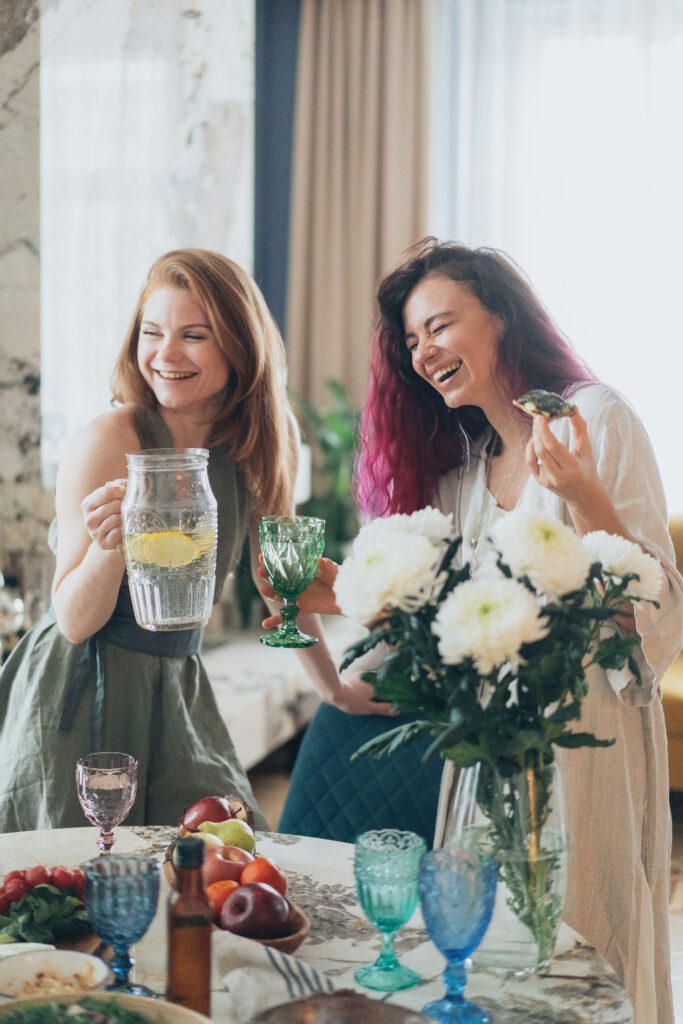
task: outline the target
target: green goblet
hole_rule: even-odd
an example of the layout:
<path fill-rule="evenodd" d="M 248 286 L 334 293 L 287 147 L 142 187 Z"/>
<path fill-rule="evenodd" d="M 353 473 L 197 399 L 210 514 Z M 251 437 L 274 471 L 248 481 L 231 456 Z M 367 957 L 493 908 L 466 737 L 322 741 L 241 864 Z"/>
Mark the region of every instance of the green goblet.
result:
<path fill-rule="evenodd" d="M 325 521 L 319 518 L 296 516 L 263 516 L 259 525 L 259 539 L 265 567 L 274 590 L 285 600 L 280 612 L 283 622 L 278 630 L 264 634 L 259 638 L 262 644 L 273 647 L 302 648 L 313 646 L 319 638 L 302 633 L 296 625 L 298 610 L 296 599 L 308 586 L 316 575 L 319 558 L 322 554 L 324 546 Z"/>
<path fill-rule="evenodd" d="M 357 970 L 354 976 L 358 983 L 372 990 L 391 992 L 413 987 L 421 981 L 420 975 L 397 959 L 393 946 L 393 936 L 410 918 L 419 903 L 418 874 L 420 861 L 426 850 L 426 841 L 415 833 L 393 829 L 366 831 L 355 840 L 354 870 L 358 899 L 366 917 L 381 933 L 381 953 L 376 961 Z"/>

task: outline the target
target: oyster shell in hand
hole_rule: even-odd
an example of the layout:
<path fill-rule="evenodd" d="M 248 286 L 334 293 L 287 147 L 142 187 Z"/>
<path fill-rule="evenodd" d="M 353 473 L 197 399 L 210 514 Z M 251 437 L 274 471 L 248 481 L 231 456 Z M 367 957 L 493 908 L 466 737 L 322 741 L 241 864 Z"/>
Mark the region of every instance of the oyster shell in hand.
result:
<path fill-rule="evenodd" d="M 576 406 L 555 393 L 540 389 L 533 389 L 513 401 L 513 405 L 531 415 L 541 415 L 548 420 L 566 416 L 572 416 L 576 410 Z"/>

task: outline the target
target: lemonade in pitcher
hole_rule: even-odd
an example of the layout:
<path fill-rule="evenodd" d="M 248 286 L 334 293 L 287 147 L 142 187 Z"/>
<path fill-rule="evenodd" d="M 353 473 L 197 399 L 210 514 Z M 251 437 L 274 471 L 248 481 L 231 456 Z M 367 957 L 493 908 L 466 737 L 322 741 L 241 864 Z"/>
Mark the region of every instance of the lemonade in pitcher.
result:
<path fill-rule="evenodd" d="M 122 508 L 124 543 L 129 585 L 136 620 L 141 627 L 153 631 L 185 630 L 204 625 L 210 617 L 214 597 L 217 535 L 216 502 L 209 485 L 207 468 L 209 452 L 204 449 L 157 449 L 126 455 L 129 473 L 127 489 Z"/>

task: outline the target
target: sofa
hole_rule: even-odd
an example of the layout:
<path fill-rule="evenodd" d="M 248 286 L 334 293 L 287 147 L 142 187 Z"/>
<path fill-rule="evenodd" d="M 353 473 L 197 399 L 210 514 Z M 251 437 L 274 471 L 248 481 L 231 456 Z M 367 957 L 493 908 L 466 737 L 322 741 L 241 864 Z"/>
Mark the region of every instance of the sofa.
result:
<path fill-rule="evenodd" d="M 674 790 L 683 790 L 683 652 L 681 652 L 662 679 L 662 697 L 667 730 L 670 788 Z M 683 572 L 683 515 L 672 518 L 668 523 L 676 554 L 676 561 L 679 571 Z"/>

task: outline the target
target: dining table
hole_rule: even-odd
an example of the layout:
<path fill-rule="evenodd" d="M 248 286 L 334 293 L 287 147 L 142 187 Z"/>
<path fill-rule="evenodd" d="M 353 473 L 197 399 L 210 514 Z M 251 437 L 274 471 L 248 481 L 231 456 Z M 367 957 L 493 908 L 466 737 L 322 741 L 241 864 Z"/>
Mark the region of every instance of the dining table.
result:
<path fill-rule="evenodd" d="M 275 833 L 258 832 L 257 853 L 273 859 L 288 875 L 288 896 L 303 910 L 310 922 L 310 932 L 294 955 L 297 961 L 318 972 L 330 988 L 349 989 L 414 1010 L 442 996 L 445 961 L 427 935 L 419 909 L 395 937 L 395 948 L 402 962 L 416 970 L 423 980 L 414 988 L 389 994 L 368 991 L 354 981 L 354 971 L 377 958 L 380 945 L 379 933 L 363 915 L 356 896 L 353 871 L 354 845 L 322 839 Z M 582 937 L 562 923 L 555 953 L 547 969 L 519 979 L 475 966 L 468 973 L 466 997 L 486 1010 L 493 1024 L 633 1024 L 633 1012 L 623 986 L 607 962 Z M 75 866 L 97 856 L 96 829 L 87 827 L 2 834 L 0 838 L 0 876 L 11 870 L 41 864 Z M 144 937 L 134 948 L 136 980 L 163 994 L 166 981 L 166 905 L 169 889 L 167 875 L 162 871 L 160 896 L 155 919 Z M 161 826 L 117 827 L 114 853 L 138 853 L 162 859 L 176 835 L 175 829 Z M 219 1024 L 236 1024 L 238 1018 L 220 971 L 212 971 L 212 1018 Z M 226 933 L 214 931 L 214 951 Z"/>

